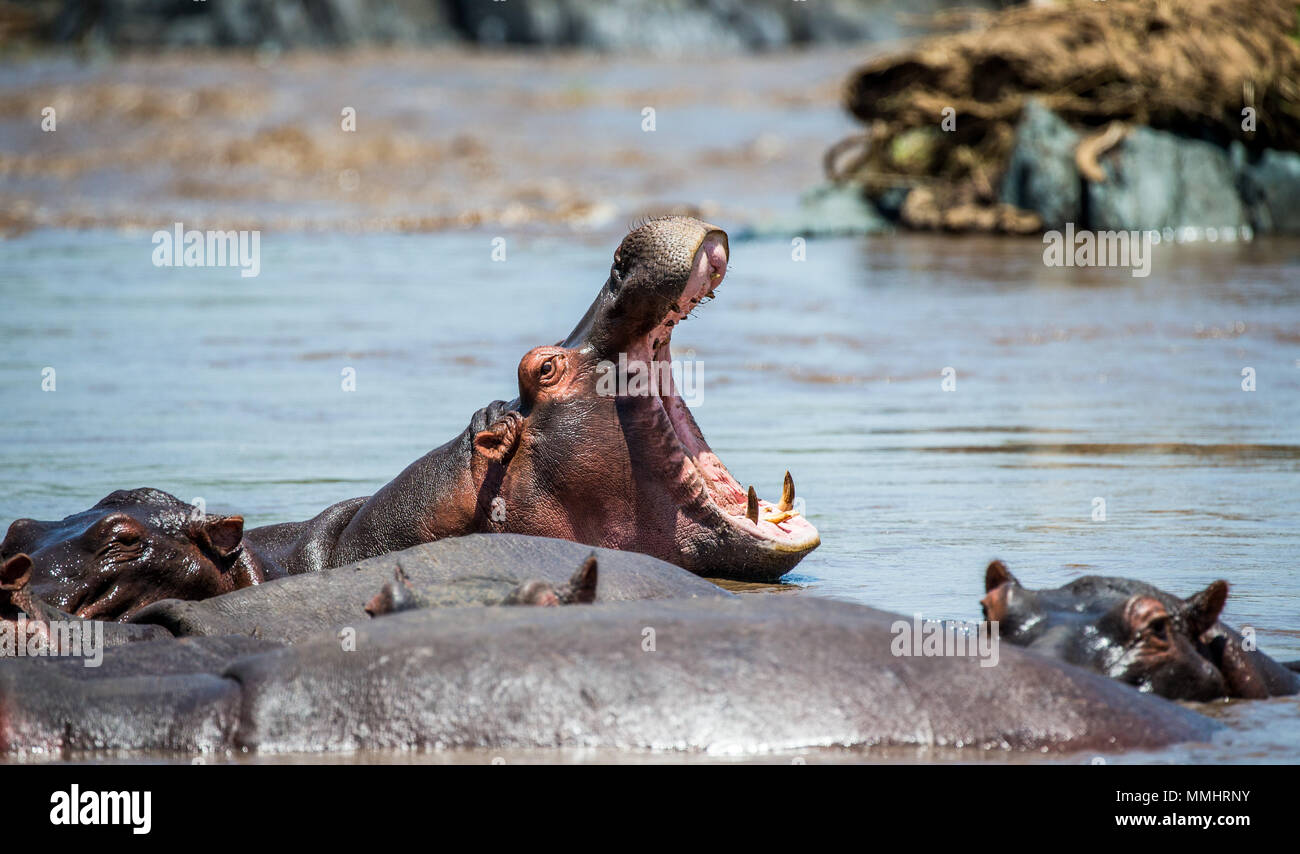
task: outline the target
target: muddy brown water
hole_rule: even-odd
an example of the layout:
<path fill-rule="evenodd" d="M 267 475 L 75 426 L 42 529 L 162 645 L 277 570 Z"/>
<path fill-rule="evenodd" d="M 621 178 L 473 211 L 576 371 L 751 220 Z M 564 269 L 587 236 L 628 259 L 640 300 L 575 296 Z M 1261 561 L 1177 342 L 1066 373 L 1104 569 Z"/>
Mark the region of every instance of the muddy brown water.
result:
<path fill-rule="evenodd" d="M 323 59 L 79 65 L 58 57 L 0 67 L 0 197 L 24 231 L 0 243 L 1 525 L 17 517 L 60 518 L 119 488 L 149 485 L 245 515 L 251 524 L 306 518 L 338 499 L 371 492 L 415 458 L 459 432 L 477 407 L 512 395 L 519 356 L 568 332 L 603 280 L 615 242 L 635 214 L 690 204 L 729 229 L 783 206 L 816 179 L 821 146 L 853 127 L 834 104 L 836 81 L 852 57 L 842 52 L 715 61 L 707 88 L 691 70 L 648 61 L 574 58 L 358 56 L 337 66 L 338 99 L 322 95 Z M 1117 269 L 1045 268 L 1038 241 L 894 235 L 809 241 L 803 262 L 785 240 L 732 242 L 732 267 L 716 299 L 676 331 L 675 356 L 697 360 L 702 396 L 693 409 L 706 436 L 740 481 L 773 498 L 788 467 L 825 543 L 787 578 L 795 595 L 833 596 L 924 617 L 978 619 L 983 565 L 999 555 L 1028 586 L 1054 586 L 1088 573 L 1135 576 L 1185 595 L 1222 576 L 1234 586 L 1225 619 L 1256 628 L 1263 650 L 1300 660 L 1300 291 L 1300 243 L 1280 240 L 1157 247 L 1148 279 Z M 1284 698 L 1202 707 L 1228 724 L 1215 744 L 1112 757 L 1108 761 L 1300 761 L 1300 701 Z M 247 222 L 262 227 L 261 275 L 244 279 L 232 268 L 154 268 L 149 234 L 178 218 L 207 228 Z M 365 97 L 396 137 L 355 162 L 325 136 L 339 99 Z M 675 761 L 686 757 L 500 752 L 494 754 L 331 756 L 327 761 Z M 92 133 L 68 118 L 51 142 L 30 131 L 27 108 L 52 92 L 102 108 Z M 308 155 L 276 160 L 275 145 L 237 145 L 300 122 L 310 126 Z M 1017 761 L 1029 758 L 908 751 L 867 756 L 897 761 Z M 353 167 L 374 194 L 358 200 L 338 190 L 337 171 Z M 178 107 L 156 94 L 168 86 L 206 93 Z M 640 104 L 658 102 L 656 132 L 641 131 Z M 776 761 L 844 761 L 860 754 L 808 753 Z M 41 391 L 45 367 L 56 369 L 57 391 Z M 506 261 L 492 260 L 494 238 L 507 238 Z M 430 159 L 422 184 L 408 181 L 424 155 Z M 1243 368 L 1254 368 L 1256 391 L 1242 391 Z M 438 220 L 474 209 L 464 228 Z M 344 369 L 355 369 L 356 392 L 341 390 Z M 427 218 L 403 224 L 383 219 L 402 211 Z M 485 162 L 482 175 L 452 156 Z"/>

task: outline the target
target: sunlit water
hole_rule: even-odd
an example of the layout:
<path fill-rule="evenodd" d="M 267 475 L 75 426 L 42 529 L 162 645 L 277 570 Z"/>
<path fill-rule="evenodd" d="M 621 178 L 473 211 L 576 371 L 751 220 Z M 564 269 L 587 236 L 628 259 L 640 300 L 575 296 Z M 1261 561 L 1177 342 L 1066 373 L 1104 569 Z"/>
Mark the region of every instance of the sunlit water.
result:
<path fill-rule="evenodd" d="M 931 617 L 978 618 L 984 564 L 1000 555 L 1028 586 L 1055 586 L 1089 572 L 1138 577 L 1185 596 L 1222 577 L 1233 584 L 1225 619 L 1257 628 L 1262 648 L 1283 659 L 1300 659 L 1300 579 L 1293 566 L 1300 544 L 1300 286 L 1300 245 L 1280 243 L 1157 248 L 1153 275 L 1141 280 L 1123 271 L 1044 268 L 1038 241 L 895 237 L 811 241 L 801 263 L 785 241 L 732 243 L 733 266 L 716 299 L 678 329 L 673 348 L 702 362 L 702 397 L 694 412 L 708 439 L 739 480 L 773 499 L 788 467 L 824 542 L 787 580 L 813 593 Z M 489 232 L 351 237 L 264 233 L 261 276 L 242 279 L 235 269 L 168 269 L 151 266 L 149 234 L 37 232 L 0 244 L 0 373 L 4 418 L 0 433 L 0 525 L 20 516 L 58 518 L 86 507 L 114 489 L 149 485 L 261 523 L 307 518 L 334 501 L 372 492 L 417 457 L 461 431 L 475 408 L 513 396 L 516 362 L 528 348 L 566 335 L 604 279 L 616 232 L 582 239 L 522 235 L 512 239 L 506 262 L 493 262 Z M 1214 707 L 1230 728 L 1215 745 L 1127 757 L 1138 760 L 1300 761 L 1300 703 L 1281 699 Z M 41 390 L 45 367 L 56 369 L 57 391 Z M 355 368 L 356 391 L 342 391 L 342 373 Z M 1241 390 L 1245 367 L 1254 368 L 1256 391 Z M 955 390 L 943 390 L 943 368 L 954 368 Z M 1105 520 L 1095 519 L 1096 499 L 1105 499 Z"/>

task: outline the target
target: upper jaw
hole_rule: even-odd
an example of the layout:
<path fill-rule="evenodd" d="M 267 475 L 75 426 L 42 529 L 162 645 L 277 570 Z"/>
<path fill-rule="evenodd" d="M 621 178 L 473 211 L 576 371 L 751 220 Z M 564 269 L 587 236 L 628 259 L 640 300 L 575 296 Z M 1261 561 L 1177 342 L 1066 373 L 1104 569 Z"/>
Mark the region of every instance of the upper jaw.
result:
<path fill-rule="evenodd" d="M 709 296 L 725 274 L 729 255 L 727 235 L 724 231 L 707 223 L 691 220 L 698 235 L 695 243 L 690 271 L 686 277 L 641 281 L 617 281 L 613 274 L 604 284 L 586 313 L 561 345 L 568 349 L 589 348 L 606 358 L 617 358 L 618 353 L 627 353 L 631 359 L 634 352 L 645 350 L 643 344 L 650 345 L 643 357 L 649 358 L 657 348 L 656 342 L 667 343 L 673 327 Z"/>
<path fill-rule="evenodd" d="M 671 560 L 699 574 L 773 581 L 786 573 L 821 542 L 816 528 L 799 513 L 772 502 L 757 498 L 752 519 L 747 494 L 709 447 L 689 410 L 670 382 L 658 395 L 634 402 L 647 419 L 651 434 L 664 440 L 665 458 L 660 461 L 675 508 L 676 548 Z M 593 358 L 616 360 L 621 352 L 632 362 L 671 363 L 671 332 L 698 306 L 709 299 L 726 274 L 729 258 L 727 233 L 714 226 L 694 220 L 693 227 L 698 234 L 688 275 L 678 283 L 660 282 L 641 286 L 638 294 L 611 277 L 563 346 L 588 350 Z"/>

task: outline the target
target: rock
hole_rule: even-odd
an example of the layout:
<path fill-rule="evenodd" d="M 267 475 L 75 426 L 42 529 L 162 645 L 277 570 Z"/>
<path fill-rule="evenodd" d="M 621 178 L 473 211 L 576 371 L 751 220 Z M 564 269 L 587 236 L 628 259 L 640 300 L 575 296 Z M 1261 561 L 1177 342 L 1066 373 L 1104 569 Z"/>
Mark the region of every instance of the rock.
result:
<path fill-rule="evenodd" d="M 1300 153 L 1265 150 L 1255 163 L 1243 163 L 1240 170 L 1242 198 L 1247 207 L 1253 227 L 1258 232 L 1300 233 Z"/>
<path fill-rule="evenodd" d="M 1135 230 L 1192 227 L 1239 228 L 1250 223 L 1237 190 L 1237 176 L 1225 147 L 1145 127 L 1135 127 L 1123 141 L 1099 160 L 1107 180 L 1099 183 L 1089 182 L 1086 189 L 1086 227 L 1095 230 Z"/>
<path fill-rule="evenodd" d="M 872 234 L 889 231 L 893 227 L 858 187 L 847 185 L 823 184 L 810 189 L 801 196 L 797 210 L 759 223 L 736 233 L 736 239 L 797 236 L 814 237 Z"/>
<path fill-rule="evenodd" d="M 1074 160 L 1074 152 L 1081 135 L 1035 98 L 1027 102 L 1017 127 L 1015 145 L 1003 179 L 1000 194 L 1001 201 L 1021 209 L 1037 213 L 1046 228 L 1060 228 L 1067 222 L 1080 222 L 1082 185 Z"/>

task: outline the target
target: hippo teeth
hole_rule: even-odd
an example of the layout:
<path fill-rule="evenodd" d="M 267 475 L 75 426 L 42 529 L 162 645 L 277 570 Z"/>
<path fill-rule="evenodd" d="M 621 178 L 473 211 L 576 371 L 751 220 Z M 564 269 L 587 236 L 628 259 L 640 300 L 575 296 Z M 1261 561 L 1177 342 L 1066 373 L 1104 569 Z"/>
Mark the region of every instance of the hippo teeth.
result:
<path fill-rule="evenodd" d="M 782 496 L 777 508 L 780 511 L 784 512 L 792 509 L 795 496 L 795 489 L 791 474 L 787 470 L 784 476 Z"/>
<path fill-rule="evenodd" d="M 758 499 L 754 487 L 751 485 L 748 490 L 747 500 L 746 517 L 752 522 L 757 524 L 758 520 Z"/>

